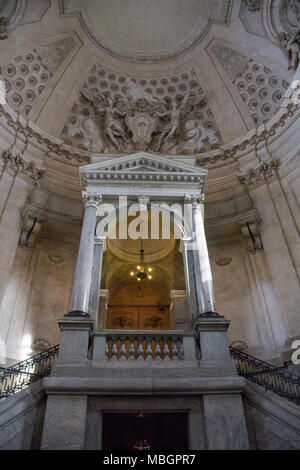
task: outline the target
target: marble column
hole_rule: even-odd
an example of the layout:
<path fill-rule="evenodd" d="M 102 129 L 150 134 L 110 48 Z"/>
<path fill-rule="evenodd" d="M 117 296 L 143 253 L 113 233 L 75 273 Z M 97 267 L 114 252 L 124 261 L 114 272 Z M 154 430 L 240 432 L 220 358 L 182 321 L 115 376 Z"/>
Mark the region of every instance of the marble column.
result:
<path fill-rule="evenodd" d="M 189 246 L 192 240 L 183 238 L 180 245 L 180 251 L 182 251 L 184 268 L 186 289 L 190 318 L 196 321 L 198 314 L 197 301 L 195 277 L 194 272 L 194 266 L 193 253 Z"/>
<path fill-rule="evenodd" d="M 72 293 L 70 305 L 70 312 L 67 316 L 89 316 L 88 310 L 89 308 L 90 293 L 92 277 L 94 246 L 94 241 L 96 222 L 96 216 L 97 208 L 101 203 L 102 199 L 102 195 L 83 192 L 84 218 L 82 228 L 80 244 L 78 253 Z"/>
<path fill-rule="evenodd" d="M 92 282 L 91 286 L 90 299 L 89 310 L 92 317 L 95 323 L 95 328 L 97 328 L 97 324 L 99 311 L 99 302 L 101 279 L 103 253 L 105 249 L 105 242 L 106 242 L 105 238 L 96 238 L 94 241 L 93 269 L 92 276 Z"/>
<path fill-rule="evenodd" d="M 218 315 L 215 311 L 215 305 L 213 285 L 212 276 L 208 252 L 204 226 L 204 212 L 203 195 L 187 195 L 184 202 L 187 204 L 189 216 L 193 234 L 192 240 L 186 248 L 193 253 L 193 259 L 196 297 L 197 299 L 198 315 L 211 314 Z"/>

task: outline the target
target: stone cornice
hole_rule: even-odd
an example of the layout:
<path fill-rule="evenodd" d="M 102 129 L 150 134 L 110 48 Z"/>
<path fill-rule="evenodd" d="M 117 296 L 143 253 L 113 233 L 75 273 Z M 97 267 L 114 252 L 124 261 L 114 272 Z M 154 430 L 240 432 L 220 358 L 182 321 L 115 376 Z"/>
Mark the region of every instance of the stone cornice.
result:
<path fill-rule="evenodd" d="M 202 205 L 204 202 L 204 194 L 194 193 L 190 193 L 192 194 L 185 194 L 185 202 L 186 204 L 190 204 L 193 206 L 191 207 L 196 207 L 198 205 Z"/>
<path fill-rule="evenodd" d="M 102 202 L 102 195 L 100 194 L 96 194 L 88 192 L 83 191 L 82 193 L 82 197 L 83 205 L 85 209 L 88 207 L 93 207 L 97 209 L 101 204 Z"/>
<path fill-rule="evenodd" d="M 33 152 L 41 157 L 41 159 L 48 158 L 52 159 L 69 166 L 78 167 L 90 162 L 91 153 L 78 148 L 67 146 L 61 139 L 57 139 L 42 131 L 34 124 L 17 115 L 8 105 L 0 105 L 0 132 L 3 142 L 7 142 L 7 147 L 14 142 L 17 149 L 23 150 L 25 146 L 27 152 Z M 290 102 L 289 102 L 286 107 L 282 107 L 266 125 L 263 125 L 240 138 L 215 150 L 197 155 L 192 156 L 197 161 L 197 165 L 210 169 L 217 168 L 234 163 L 247 156 L 255 155 L 255 152 L 267 152 L 266 147 L 271 146 L 287 132 L 297 121 L 300 115 L 300 107 Z M 107 155 L 108 159 L 116 156 Z M 168 158 L 172 162 L 172 156 Z"/>
<path fill-rule="evenodd" d="M 3 163 L 2 171 L 6 171 L 10 172 L 10 170 L 13 174 L 23 178 L 31 184 L 38 185 L 40 181 L 43 177 L 45 173 L 45 170 L 38 168 L 35 164 L 31 162 L 27 162 L 19 155 L 14 156 L 11 152 L 7 151 L 2 155 Z"/>
<path fill-rule="evenodd" d="M 263 184 L 268 180 L 270 181 L 276 177 L 277 175 L 280 164 L 280 162 L 277 158 L 266 163 L 262 163 L 262 164 L 255 168 L 250 169 L 246 174 L 240 176 L 239 179 L 240 183 L 244 185 L 246 188 L 251 189 Z"/>
<path fill-rule="evenodd" d="M 78 167 L 89 162 L 91 154 L 81 149 L 72 148 L 66 145 L 61 139 L 57 139 L 44 132 L 35 125 L 17 114 L 7 105 L 0 105 L 0 126 L 16 146 L 23 150 L 24 146 L 28 150 L 40 154 L 41 158 L 48 157 L 66 165 Z"/>

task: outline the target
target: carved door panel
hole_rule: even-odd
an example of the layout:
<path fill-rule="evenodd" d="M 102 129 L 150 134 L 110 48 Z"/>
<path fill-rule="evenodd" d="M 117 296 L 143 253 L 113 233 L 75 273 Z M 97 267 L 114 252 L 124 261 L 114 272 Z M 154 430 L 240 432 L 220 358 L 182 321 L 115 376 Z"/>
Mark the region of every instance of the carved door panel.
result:
<path fill-rule="evenodd" d="M 160 309 L 155 306 L 144 306 L 139 309 L 139 321 L 140 329 L 145 330 L 150 329 L 169 329 L 169 314 L 168 309 Z"/>
<path fill-rule="evenodd" d="M 107 323 L 107 329 L 130 329 L 134 330 L 139 328 L 138 308 L 133 306 L 109 306 L 108 310 Z"/>
<path fill-rule="evenodd" d="M 107 324 L 107 329 L 117 329 L 136 330 L 134 329 L 149 330 L 156 329 L 160 330 L 169 329 L 169 310 L 167 307 L 163 308 L 156 306 L 141 306 L 111 305 L 108 307 Z"/>

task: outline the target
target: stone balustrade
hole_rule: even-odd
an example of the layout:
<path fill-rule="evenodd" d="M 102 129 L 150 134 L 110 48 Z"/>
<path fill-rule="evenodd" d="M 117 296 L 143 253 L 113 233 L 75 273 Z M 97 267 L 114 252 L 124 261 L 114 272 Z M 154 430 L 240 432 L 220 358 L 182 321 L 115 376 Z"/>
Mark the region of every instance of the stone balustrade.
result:
<path fill-rule="evenodd" d="M 93 360 L 118 361 L 151 361 L 162 362 L 166 363 L 171 361 L 196 360 L 196 345 L 194 333 L 178 330 L 147 330 L 143 331 L 139 330 L 106 330 L 99 332 L 95 332 L 93 336 Z"/>

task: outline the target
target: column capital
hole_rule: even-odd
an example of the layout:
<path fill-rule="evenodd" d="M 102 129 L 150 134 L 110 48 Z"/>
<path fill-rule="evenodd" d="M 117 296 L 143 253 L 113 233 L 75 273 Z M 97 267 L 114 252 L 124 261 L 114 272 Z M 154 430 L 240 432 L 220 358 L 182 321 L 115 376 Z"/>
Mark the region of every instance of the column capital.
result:
<path fill-rule="evenodd" d="M 84 208 L 85 209 L 90 206 L 93 207 L 97 208 L 101 205 L 102 201 L 102 195 L 97 193 L 91 193 L 84 191 L 82 193 L 82 200 Z"/>
<path fill-rule="evenodd" d="M 198 193 L 192 193 L 190 194 L 185 194 L 185 197 L 184 202 L 187 204 L 192 204 L 193 207 L 204 203 L 204 199 L 205 197 L 203 193 L 202 194 Z"/>
<path fill-rule="evenodd" d="M 104 252 L 106 249 L 106 237 L 95 237 L 94 240 L 94 245 L 102 245 Z"/>
<path fill-rule="evenodd" d="M 147 210 L 147 204 L 149 203 L 150 197 L 148 196 L 138 196 L 138 201 L 140 205 L 140 209 L 143 210 Z"/>

